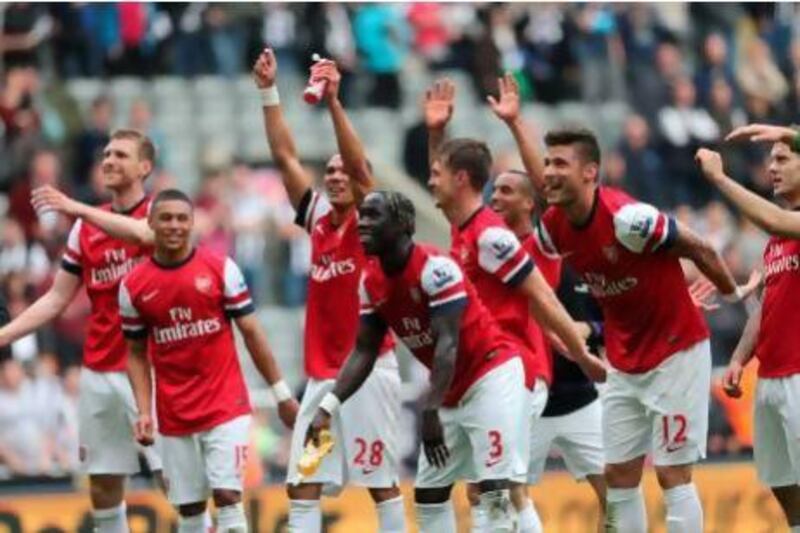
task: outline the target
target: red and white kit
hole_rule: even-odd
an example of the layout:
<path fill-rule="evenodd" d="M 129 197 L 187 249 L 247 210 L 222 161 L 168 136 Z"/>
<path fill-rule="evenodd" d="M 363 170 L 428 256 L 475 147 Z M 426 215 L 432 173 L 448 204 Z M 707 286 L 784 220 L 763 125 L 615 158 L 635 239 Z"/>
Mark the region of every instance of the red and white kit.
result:
<path fill-rule="evenodd" d="M 558 254 L 581 275 L 603 310 L 606 353 L 612 367 L 603 401 L 604 444 L 607 463 L 619 463 L 643 455 L 652 449 L 656 465 L 693 463 L 705 456 L 711 361 L 707 328 L 700 313 L 691 300 L 678 258 L 667 253 L 677 234 L 676 221 L 648 204 L 644 204 L 613 188 L 598 187 L 589 220 L 580 226 L 573 226 L 560 208 L 552 207 L 546 211 L 537 227 L 538 241 L 546 253 Z"/>
<path fill-rule="evenodd" d="M 123 332 L 129 338 L 147 338 L 147 351 L 154 370 L 159 431 L 162 436 L 165 474 L 169 481 L 169 500 L 177 505 L 206 500 L 211 489 L 242 490 L 241 473 L 246 455 L 251 407 L 235 346 L 231 319 L 254 312 L 252 301 L 240 270 L 232 260 L 198 247 L 181 264 L 161 265 L 153 258 L 139 264 L 120 285 L 119 298 Z"/>
<path fill-rule="evenodd" d="M 526 386 L 529 391 L 526 411 L 528 415 L 520 418 L 522 426 L 520 433 L 521 441 L 513 448 L 519 453 L 518 470 L 514 477 L 515 481 L 522 482 L 526 481 L 531 434 L 547 402 L 549 383 L 552 377 L 552 367 L 549 354 L 540 335 L 540 328 L 530 314 L 528 297 L 514 289 L 535 267 L 533 261 L 517 238 L 499 215 L 483 205 L 462 226 L 451 228 L 451 255 L 462 267 L 468 279 L 474 284 L 479 297 L 503 330 L 520 346 L 524 368 Z"/>
<path fill-rule="evenodd" d="M 304 340 L 304 365 L 309 378 L 293 432 L 287 481 L 292 485 L 301 482 L 296 466 L 303 451 L 305 433 L 326 393 L 332 391 L 339 371 L 354 348 L 359 325 L 358 287 L 363 267 L 368 261 L 360 242 L 357 229 L 357 214 L 355 210 L 338 226 L 331 221 L 331 206 L 323 194 L 309 189 L 299 205 L 295 222 L 309 233 L 312 245 Z M 346 483 L 373 488 L 387 488 L 397 485 L 399 460 L 397 428 L 400 415 L 400 382 L 393 338 L 387 335 L 374 371 L 362 387 L 341 407 L 332 420 L 332 428 L 341 427 L 341 436 L 337 440 L 345 445 L 335 447 L 314 475 L 302 481 L 325 484 L 326 493 L 334 493 Z"/>
<path fill-rule="evenodd" d="M 450 456 L 445 467 L 439 469 L 427 463 L 424 453 L 420 453 L 416 485 L 423 488 L 448 486 L 458 479 L 510 479 L 517 464 L 513 448 L 518 438 L 520 416 L 523 412 L 526 396 L 522 367 L 517 348 L 502 332 L 455 261 L 430 246 L 416 244 L 407 265 L 400 276 L 387 277 L 375 262 L 365 267 L 361 292 L 361 314 L 363 320 L 380 320 L 393 330 L 419 361 L 431 368 L 436 342 L 431 327 L 431 316 L 455 306 L 463 306 L 457 357 L 453 379 L 440 410 L 440 415 Z"/>
<path fill-rule="evenodd" d="M 71 229 L 61 263 L 62 269 L 81 278 L 91 302 L 91 310 L 84 343 L 83 366 L 80 377 L 79 424 L 80 455 L 83 466 L 89 474 L 132 474 L 139 471 L 138 450 L 143 450 L 151 469 L 161 469 L 161 461 L 152 447 L 140 448 L 133 438 L 132 425 L 138 415 L 131 387 L 126 374 L 127 350 L 121 331 L 117 298 L 120 280 L 130 272 L 135 265 L 150 255 L 152 249 L 113 238 L 94 226 L 78 218 Z M 149 201 L 145 196 L 140 202 L 122 214 L 141 219 L 147 216 Z M 111 204 L 105 204 L 99 208 L 111 211 Z"/>
<path fill-rule="evenodd" d="M 789 486 L 800 484 L 800 380 L 800 333 L 793 318 L 798 314 L 796 294 L 800 294 L 800 241 L 781 237 L 771 237 L 764 254 L 765 284 L 760 325 L 755 355 L 759 360 L 759 378 L 756 390 L 755 410 L 754 455 L 759 478 L 767 485 L 773 487 Z"/>

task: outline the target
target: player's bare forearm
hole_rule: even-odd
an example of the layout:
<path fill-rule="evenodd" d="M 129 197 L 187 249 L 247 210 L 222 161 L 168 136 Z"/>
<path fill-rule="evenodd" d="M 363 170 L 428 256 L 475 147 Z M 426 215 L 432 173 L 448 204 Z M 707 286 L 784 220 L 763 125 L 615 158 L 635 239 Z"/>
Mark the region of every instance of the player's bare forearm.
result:
<path fill-rule="evenodd" d="M 506 122 L 515 140 L 527 174 L 537 194 L 537 198 L 544 198 L 542 193 L 544 186 L 544 160 L 537 146 L 536 141 L 525 126 L 521 117 L 517 117 L 515 120 Z"/>
<path fill-rule="evenodd" d="M 347 359 L 339 373 L 332 393 L 342 402 L 354 394 L 364 383 L 372 371 L 380 351 L 380 347 L 387 330 L 385 325 L 372 320 L 368 320 L 361 323 L 354 350 Z"/>
<path fill-rule="evenodd" d="M 791 238 L 800 238 L 800 213 L 784 209 L 749 190 L 728 176 L 723 174 L 714 183 L 720 192 L 741 211 L 743 215 L 749 219 L 760 228 L 770 234 Z"/>
<path fill-rule="evenodd" d="M 721 256 L 706 239 L 701 237 L 682 223 L 677 222 L 677 236 L 670 250 L 673 255 L 691 260 L 698 268 L 717 288 L 722 295 L 729 295 L 734 294 L 737 288 L 736 282 Z"/>
<path fill-rule="evenodd" d="M 759 303 L 757 310 L 750 315 L 744 329 L 741 337 L 735 349 L 731 358 L 731 362 L 735 362 L 739 364 L 743 367 L 747 365 L 754 355 L 760 329 L 762 307 Z"/>
<path fill-rule="evenodd" d="M 266 335 L 254 312 L 249 314 L 235 319 L 236 324 L 242 335 L 246 346 L 256 367 L 259 372 L 269 385 L 273 385 L 277 383 L 282 379 L 282 374 L 276 360 L 268 343 Z"/>
<path fill-rule="evenodd" d="M 281 172 L 284 185 L 291 203 L 296 210 L 304 195 L 312 186 L 312 178 L 303 168 L 298 156 L 293 138 L 283 116 L 281 105 L 263 106 L 263 116 L 268 143 L 273 159 Z"/>
<path fill-rule="evenodd" d="M 429 381 L 430 387 L 425 401 L 424 410 L 438 409 L 443 403 L 445 396 L 451 385 L 454 376 L 459 342 L 459 331 L 463 309 L 458 309 L 451 312 L 435 315 L 431 320 L 431 328 L 436 339 L 436 343 Z"/>
<path fill-rule="evenodd" d="M 374 178 L 370 170 L 363 144 L 354 128 L 338 98 L 329 98 L 328 105 L 335 132 L 338 147 L 345 171 L 351 179 L 357 203 L 361 201 L 375 186 Z"/>
<path fill-rule="evenodd" d="M 577 325 L 572 319 L 544 278 L 537 267 L 520 286 L 520 290 L 524 292 L 529 299 L 531 312 L 536 320 L 545 328 L 550 330 L 562 340 L 567 351 L 564 355 L 573 360 L 578 361 L 589 356 L 585 346 L 584 340 Z"/>
<path fill-rule="evenodd" d="M 148 224 L 146 219 L 138 219 L 104 210 L 99 208 L 83 204 L 78 204 L 81 206 L 78 215 L 81 218 L 96 226 L 109 235 L 121 240 L 145 246 L 151 246 L 154 242 L 154 235 Z"/>
<path fill-rule="evenodd" d="M 148 414 L 152 412 L 152 384 L 150 364 L 146 352 L 146 339 L 127 339 L 128 353 L 128 361 L 127 372 L 139 413 Z"/>
<path fill-rule="evenodd" d="M 59 269 L 56 274 L 52 285 L 45 294 L 38 299 L 13 320 L 0 329 L 0 346 L 4 346 L 34 331 L 55 318 L 65 310 L 80 287 L 82 282 L 80 277 Z"/>

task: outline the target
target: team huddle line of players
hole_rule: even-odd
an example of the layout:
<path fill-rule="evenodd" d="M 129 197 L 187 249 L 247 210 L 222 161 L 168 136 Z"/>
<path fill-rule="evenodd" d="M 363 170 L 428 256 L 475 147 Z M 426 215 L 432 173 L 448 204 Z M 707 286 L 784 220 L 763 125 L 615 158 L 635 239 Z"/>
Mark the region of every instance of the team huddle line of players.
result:
<path fill-rule="evenodd" d="M 240 332 L 256 367 L 271 387 L 283 424 L 293 429 L 287 486 L 290 532 L 321 532 L 320 499 L 348 484 L 366 487 L 375 503 L 380 532 L 406 532 L 405 508 L 398 484 L 397 424 L 400 410 L 400 382 L 393 342 L 398 337 L 430 371 L 429 386 L 422 399 L 421 446 L 414 492 L 415 519 L 421 532 L 455 532 L 451 490 L 456 481 L 467 481 L 473 531 L 543 531 L 526 487 L 539 481 L 550 446 L 558 448 L 575 478 L 590 482 L 601 509 L 598 530 L 644 533 L 648 526 L 640 484 L 646 455 L 650 452 L 665 500 L 667 531 L 701 533 L 704 514 L 692 479 L 692 465 L 705 456 L 711 364 L 708 330 L 701 313 L 716 290 L 729 303 L 743 299 L 761 283 L 757 275 L 740 287 L 710 243 L 658 209 L 600 184 L 600 148 L 591 131 L 576 127 L 547 132 L 542 151 L 521 120 L 519 90 L 511 75 L 499 79 L 499 94 L 487 102 L 513 135 L 525 168 L 494 177 L 491 205 L 484 205 L 482 193 L 491 177 L 492 153 L 479 139 L 446 139 L 446 127 L 454 111 L 454 85 L 444 79 L 427 91 L 423 110 L 429 135 L 430 191 L 452 228 L 449 252 L 415 241 L 415 206 L 401 193 L 377 190 L 365 150 L 338 98 L 340 75 L 334 62 L 321 59 L 311 67 L 311 79 L 324 83 L 324 100 L 332 120 L 339 151 L 327 162 L 321 193 L 302 164 L 281 110 L 275 54 L 265 49 L 252 71 L 261 96 L 268 143 L 300 225 L 310 234 L 312 255 L 304 336 L 304 364 L 308 382 L 300 405 L 293 399 L 270 350 L 239 268 L 232 260 L 192 244 L 193 204 L 183 192 L 169 188 L 149 200 L 143 186 L 156 158 L 152 142 L 139 131 L 118 129 L 103 152 L 102 172 L 112 202 L 99 208 L 82 204 L 49 187 L 35 190 L 32 200 L 37 210 L 55 209 L 76 218 L 59 271 L 50 290 L 0 331 L 3 346 L 59 315 L 84 283 L 92 303 L 81 378 L 80 423 L 81 459 L 89 475 L 96 530 L 100 533 L 126 532 L 124 478 L 137 471 L 140 446 L 179 516 L 179 533 L 210 531 L 209 496 L 217 508 L 216 531 L 239 533 L 249 530 L 242 505 L 242 466 L 246 459 L 251 404 L 235 350 L 232 322 Z M 765 252 L 764 304 L 751 316 L 723 381 L 728 394 L 738 396 L 742 369 L 754 355 L 760 360 L 756 408 L 755 466 L 784 509 L 792 531 L 800 531 L 800 358 L 791 352 L 793 328 L 785 326 L 800 265 L 800 216 L 757 197 L 725 175 L 719 154 L 703 148 L 696 157 L 707 179 L 757 224 L 774 234 Z M 793 129 L 754 125 L 734 131 L 729 138 L 773 142 L 769 167 L 776 193 L 791 209 L 800 205 L 800 159 Z M 306 445 L 318 443 L 324 431 L 332 435 L 334 446 L 312 475 L 302 476 L 297 467 Z M 693 261 L 704 280 L 688 288 L 679 260 Z M 592 381 L 606 381 L 601 399 Z"/>

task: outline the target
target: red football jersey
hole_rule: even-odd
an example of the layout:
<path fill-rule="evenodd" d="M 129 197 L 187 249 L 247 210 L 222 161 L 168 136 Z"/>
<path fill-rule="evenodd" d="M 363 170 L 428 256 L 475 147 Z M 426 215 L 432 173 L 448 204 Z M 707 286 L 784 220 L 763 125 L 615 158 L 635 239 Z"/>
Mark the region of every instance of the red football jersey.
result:
<path fill-rule="evenodd" d="M 434 358 L 436 340 L 431 329 L 431 316 L 453 306 L 464 305 L 455 371 L 443 405 L 450 407 L 457 405 L 469 387 L 494 368 L 516 356 L 513 345 L 509 343 L 476 294 L 472 285 L 455 262 L 432 246 L 417 244 L 402 274 L 390 277 L 386 276 L 376 261 L 365 266 L 360 293 L 362 318 L 378 317 L 394 331 L 420 362 L 430 369 Z"/>
<path fill-rule="evenodd" d="M 305 370 L 309 377 L 321 380 L 335 378 L 343 364 L 354 348 L 359 324 L 358 286 L 362 270 L 368 259 L 360 242 L 357 229 L 357 213 L 354 209 L 346 220 L 336 227 L 332 222 L 330 214 L 331 206 L 323 195 L 315 191 L 309 190 L 298 208 L 296 222 L 309 232 L 311 240 L 311 268 L 308 289 L 304 338 Z M 385 353 L 394 347 L 394 339 L 388 334 L 380 353 Z"/>
<path fill-rule="evenodd" d="M 120 327 L 118 304 L 119 283 L 137 264 L 152 253 L 152 248 L 128 243 L 110 236 L 91 224 L 78 219 L 71 229 L 61 263 L 63 270 L 81 277 L 91 303 L 91 310 L 84 342 L 83 364 L 92 370 L 102 372 L 126 370 L 127 350 Z M 146 218 L 150 201 L 144 198 L 131 209 L 120 213 L 136 218 Z M 112 211 L 110 203 L 99 207 L 108 211 Z"/>
<path fill-rule="evenodd" d="M 533 232 L 532 233 L 521 239 L 522 247 L 530 256 L 550 287 L 555 291 L 558 286 L 561 274 L 561 261 L 560 256 L 545 254 L 541 247 L 536 244 Z M 543 357 L 537 357 L 536 361 L 540 363 L 536 370 L 548 383 L 552 383 L 553 373 L 552 349 L 542 329 L 536 321 L 532 319 L 529 322 L 529 335 L 532 340 L 535 354 L 543 354 Z"/>
<path fill-rule="evenodd" d="M 522 247 L 518 239 L 497 213 L 484 206 L 477 211 L 461 227 L 451 227 L 451 255 L 461 266 L 469 280 L 473 283 L 480 298 L 505 333 L 509 334 L 520 346 L 524 365 L 526 387 L 532 388 L 537 377 L 547 378 L 548 363 L 546 353 L 537 350 L 534 340 L 530 335 L 533 319 L 530 313 L 528 298 L 516 290 L 516 286 L 528 276 L 534 267 L 534 263 Z"/>
<path fill-rule="evenodd" d="M 119 298 L 123 332 L 128 337 L 148 338 L 148 354 L 154 369 L 156 389 L 156 408 L 160 432 L 166 435 L 180 436 L 203 431 L 250 412 L 250 402 L 235 347 L 231 319 L 251 313 L 255 310 L 240 270 L 232 260 L 215 254 L 204 248 L 197 248 L 185 261 L 175 265 L 161 265 L 153 258 L 141 263 L 125 279 L 120 287 Z"/>
<path fill-rule="evenodd" d="M 761 321 L 755 353 L 759 360 L 758 376 L 768 378 L 778 378 L 800 373 L 800 329 L 792 325 L 798 310 L 796 297 L 800 292 L 800 240 L 772 236 L 765 249 L 764 257 L 765 275 L 764 280 L 765 288 L 763 297 Z"/>
<path fill-rule="evenodd" d="M 652 206 L 638 202 L 620 190 L 599 186 L 589 220 L 580 227 L 573 226 L 560 208 L 552 207 L 547 210 L 537 226 L 538 240 L 547 253 L 558 253 L 584 279 L 603 310 L 607 358 L 614 368 L 629 373 L 642 373 L 653 369 L 674 353 L 686 349 L 708 337 L 708 330 L 699 311 L 692 302 L 678 258 L 665 253 L 678 233 L 675 221 Z"/>

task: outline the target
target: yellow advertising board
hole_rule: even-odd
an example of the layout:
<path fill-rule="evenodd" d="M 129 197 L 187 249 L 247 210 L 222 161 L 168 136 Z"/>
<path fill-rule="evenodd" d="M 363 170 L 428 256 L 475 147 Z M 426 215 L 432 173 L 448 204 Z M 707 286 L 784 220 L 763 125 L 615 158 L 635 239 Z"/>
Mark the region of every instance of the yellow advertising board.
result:
<path fill-rule="evenodd" d="M 708 532 L 762 533 L 786 531 L 783 514 L 768 491 L 757 482 L 752 465 L 744 464 L 702 466 L 696 470 L 695 478 L 703 501 Z M 91 521 L 88 497 L 84 492 L 27 496 L 0 497 L 0 533 L 91 533 Z M 595 531 L 597 509 L 591 489 L 585 484 L 577 484 L 565 473 L 547 473 L 541 485 L 532 491 L 547 533 L 579 533 Z M 377 520 L 368 494 L 364 490 L 348 489 L 338 498 L 326 499 L 323 504 L 325 530 L 329 533 L 369 533 L 377 530 Z M 176 515 L 164 498 L 154 491 L 131 492 L 127 500 L 132 533 L 167 533 L 173 531 Z M 269 486 L 249 494 L 246 505 L 251 524 L 251 531 L 268 533 L 286 531 L 288 501 L 282 486 Z M 654 476 L 649 472 L 644 483 L 648 512 L 653 533 L 665 533 L 663 504 Z M 468 531 L 469 515 L 462 487 L 457 487 L 455 498 L 460 531 Z M 412 489 L 410 482 L 403 485 L 409 524 L 413 524 Z"/>

